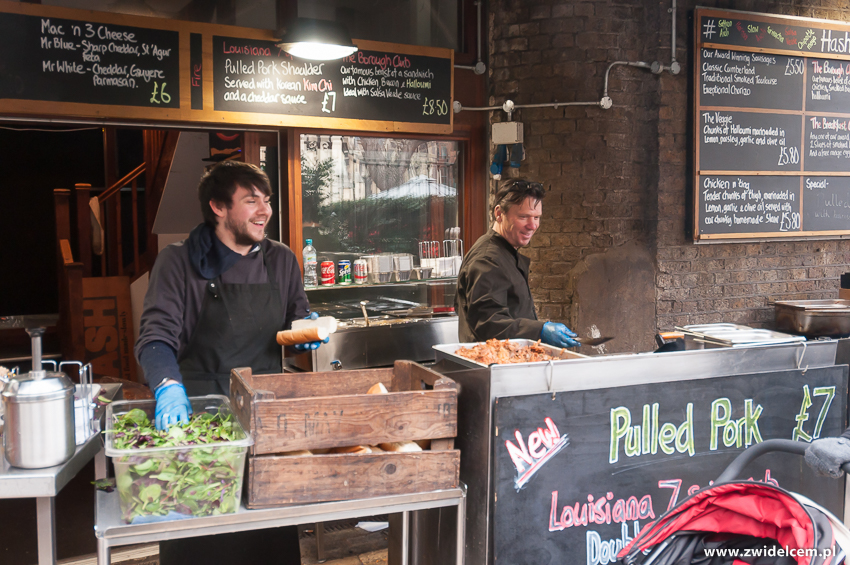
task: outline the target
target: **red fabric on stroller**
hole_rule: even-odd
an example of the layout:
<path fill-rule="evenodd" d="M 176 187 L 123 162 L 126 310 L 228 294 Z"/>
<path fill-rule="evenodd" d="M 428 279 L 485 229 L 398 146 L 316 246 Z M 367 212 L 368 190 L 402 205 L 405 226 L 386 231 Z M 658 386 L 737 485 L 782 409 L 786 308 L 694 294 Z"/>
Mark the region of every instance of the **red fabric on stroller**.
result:
<path fill-rule="evenodd" d="M 743 481 L 712 486 L 699 491 L 648 526 L 617 555 L 619 559 L 653 547 L 679 532 L 710 532 L 736 534 L 776 540 L 782 547 L 798 549 L 831 548 L 833 544 L 831 527 L 824 530 L 821 520 L 815 520 L 801 503 L 784 490 L 762 483 Z M 808 565 L 814 563 L 828 565 L 831 559 L 814 558 L 807 556 L 796 556 L 797 565 Z"/>

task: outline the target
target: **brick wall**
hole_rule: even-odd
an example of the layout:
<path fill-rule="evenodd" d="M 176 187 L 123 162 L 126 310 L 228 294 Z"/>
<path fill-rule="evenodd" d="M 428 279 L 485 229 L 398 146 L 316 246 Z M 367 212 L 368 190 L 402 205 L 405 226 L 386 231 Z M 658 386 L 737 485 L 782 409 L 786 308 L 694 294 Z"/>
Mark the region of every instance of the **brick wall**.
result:
<path fill-rule="evenodd" d="M 677 59 L 683 67 L 679 75 L 654 75 L 647 70 L 617 66 L 610 73 L 609 94 L 615 105 L 610 111 L 595 107 L 520 109 L 513 116 L 524 124 L 527 156 L 520 169 L 509 169 L 507 176 L 526 176 L 552 187 L 544 201 L 541 228 L 525 253 L 532 258 L 531 286 L 541 318 L 576 320 L 577 298 L 575 289 L 589 257 L 627 245 L 637 245 L 653 258 L 656 329 L 667 330 L 676 325 L 725 321 L 769 328 L 773 321 L 772 299 L 837 297 L 839 273 L 850 271 L 850 242 L 834 240 L 696 245 L 686 233 L 686 220 L 692 213 L 685 200 L 693 182 L 688 179 L 692 154 L 689 148 L 691 35 L 689 17 L 694 5 L 850 21 L 850 8 L 838 0 L 808 0 L 800 1 L 678 1 Z M 600 100 L 607 66 L 617 60 L 670 63 L 671 2 L 647 1 L 492 0 L 489 4 L 490 105 L 498 105 L 509 99 L 519 104 Z M 595 308 L 629 308 L 612 297 L 594 303 Z M 491 112 L 491 121 L 507 121 L 505 112 Z M 620 350 L 633 349 L 635 344 L 620 344 Z"/>

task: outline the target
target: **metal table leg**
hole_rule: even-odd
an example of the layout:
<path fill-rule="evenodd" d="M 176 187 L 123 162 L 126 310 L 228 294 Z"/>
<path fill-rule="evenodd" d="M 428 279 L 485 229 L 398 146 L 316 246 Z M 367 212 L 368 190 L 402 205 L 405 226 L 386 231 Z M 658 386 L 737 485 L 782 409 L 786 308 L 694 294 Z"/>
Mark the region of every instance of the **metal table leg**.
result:
<path fill-rule="evenodd" d="M 327 559 L 325 555 L 324 541 L 324 537 L 325 531 L 323 522 L 315 522 L 315 528 L 317 548 L 317 563 L 324 563 Z"/>
<path fill-rule="evenodd" d="M 107 478 L 107 461 L 104 447 L 102 447 L 95 456 L 94 460 L 95 468 L 95 479 L 98 480 Z"/>
<path fill-rule="evenodd" d="M 106 539 L 99 538 L 97 548 L 97 565 L 111 565 L 111 549 Z"/>
<path fill-rule="evenodd" d="M 40 497 L 36 498 L 37 512 L 37 527 L 38 561 L 39 565 L 55 565 L 56 561 L 56 548 L 54 514 L 54 497 Z"/>
<path fill-rule="evenodd" d="M 401 535 L 402 539 L 401 565 L 408 565 L 409 559 L 409 540 L 410 528 L 409 526 L 410 512 L 405 510 L 402 514 L 402 531 Z"/>
<path fill-rule="evenodd" d="M 456 544 L 456 565 L 464 565 L 465 551 L 465 515 L 466 497 L 464 496 L 459 502 L 457 506 L 457 521 Z"/>

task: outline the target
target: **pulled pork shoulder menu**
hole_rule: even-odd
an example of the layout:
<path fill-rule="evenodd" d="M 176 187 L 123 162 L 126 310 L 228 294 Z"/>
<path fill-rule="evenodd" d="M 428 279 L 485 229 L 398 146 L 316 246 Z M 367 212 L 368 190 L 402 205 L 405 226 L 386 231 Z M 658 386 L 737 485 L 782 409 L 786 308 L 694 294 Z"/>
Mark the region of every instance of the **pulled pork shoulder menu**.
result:
<path fill-rule="evenodd" d="M 547 353 L 538 340 L 535 344 L 524 346 L 505 340 L 492 339 L 469 348 L 465 347 L 458 348 L 454 353 L 460 356 L 485 365 L 519 363 L 556 360 L 560 358 Z"/>

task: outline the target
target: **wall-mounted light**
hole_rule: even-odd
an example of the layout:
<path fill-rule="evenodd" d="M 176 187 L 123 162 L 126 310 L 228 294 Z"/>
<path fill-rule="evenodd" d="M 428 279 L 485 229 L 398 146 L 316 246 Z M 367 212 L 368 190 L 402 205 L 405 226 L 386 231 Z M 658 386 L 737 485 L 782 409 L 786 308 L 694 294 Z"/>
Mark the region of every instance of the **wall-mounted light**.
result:
<path fill-rule="evenodd" d="M 295 18 L 287 27 L 280 40 L 276 45 L 285 51 L 298 58 L 313 60 L 330 60 L 339 59 L 348 56 L 357 51 L 345 26 L 334 21 L 303 18 Z"/>

